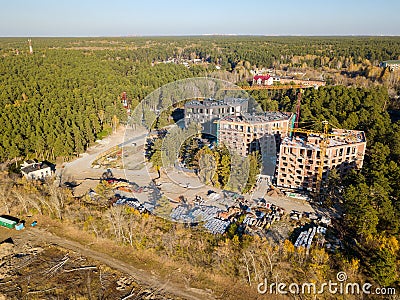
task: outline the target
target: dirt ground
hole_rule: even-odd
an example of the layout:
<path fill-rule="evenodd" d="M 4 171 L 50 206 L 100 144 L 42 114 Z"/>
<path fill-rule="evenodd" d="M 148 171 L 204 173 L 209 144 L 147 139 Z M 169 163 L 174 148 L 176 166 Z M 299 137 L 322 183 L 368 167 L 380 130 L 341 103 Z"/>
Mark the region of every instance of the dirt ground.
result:
<path fill-rule="evenodd" d="M 144 161 L 143 146 L 145 142 L 146 132 L 144 128 L 132 129 L 121 126 L 116 132 L 101 141 L 96 145 L 88 149 L 88 151 L 80 157 L 71 162 L 64 164 L 62 169 L 62 176 L 64 181 L 71 180 L 79 184 L 74 190 L 74 196 L 82 196 L 91 189 L 95 188 L 99 182 L 101 176 L 106 169 L 103 167 L 96 169 L 92 168 L 92 164 L 98 156 L 110 149 L 116 145 L 120 145 L 124 147 L 124 155 L 123 159 L 124 169 L 112 169 L 114 177 L 126 179 L 131 182 L 134 182 L 141 186 L 148 186 L 152 179 L 158 176 L 150 169 L 150 165 Z M 162 193 L 167 197 L 175 201 L 181 196 L 191 200 L 196 195 L 205 197 L 210 189 L 218 193 L 220 190 L 203 184 L 197 176 L 174 169 L 163 170 L 161 178 L 157 180 Z M 267 185 L 262 185 L 255 190 L 253 194 L 244 196 L 249 200 L 263 197 L 268 201 L 283 208 L 288 212 L 295 210 L 302 212 L 314 212 L 314 210 L 308 202 L 285 197 L 268 197 L 266 193 L 268 189 Z"/>
<path fill-rule="evenodd" d="M 160 280 L 157 276 L 136 268 L 124 262 L 94 250 L 85 245 L 52 234 L 45 227 L 39 226 L 18 231 L 0 227 L 0 299 L 91 299 L 95 298 L 102 299 L 214 299 L 210 295 Z"/>
<path fill-rule="evenodd" d="M 92 163 L 101 155 L 117 145 L 129 148 L 134 142 L 138 146 L 143 144 L 146 136 L 146 131 L 143 127 L 136 130 L 131 129 L 121 125 L 116 132 L 100 141 L 98 141 L 83 154 L 79 157 L 72 161 L 61 165 L 56 165 L 56 176 L 61 176 L 61 180 L 63 183 L 68 182 L 73 182 L 79 185 L 74 190 L 74 195 L 81 196 L 91 189 L 93 189 L 99 182 L 100 177 L 107 168 L 100 168 L 98 169 L 92 168 Z M 115 177 L 127 179 L 127 174 L 125 169 L 113 169 Z M 138 156 L 143 162 L 143 154 L 138 152 Z M 142 172 L 147 173 L 142 163 Z M 141 173 L 138 177 L 142 177 Z M 133 177 L 136 174 L 132 174 Z"/>

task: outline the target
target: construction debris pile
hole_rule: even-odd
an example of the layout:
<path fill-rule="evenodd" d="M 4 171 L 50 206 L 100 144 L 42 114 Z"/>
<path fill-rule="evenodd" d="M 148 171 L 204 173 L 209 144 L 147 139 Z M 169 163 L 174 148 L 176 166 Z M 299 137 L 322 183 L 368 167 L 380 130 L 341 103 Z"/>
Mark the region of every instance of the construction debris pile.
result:
<path fill-rule="evenodd" d="M 158 204 L 158 200 L 162 197 L 158 190 L 151 187 L 139 187 L 138 189 L 129 191 L 123 191 L 119 190 L 115 195 L 117 199 L 113 204 L 114 206 L 121 205 L 126 205 L 137 210 L 142 213 L 153 213 L 153 212 Z M 139 196 L 135 193 L 142 193 L 143 190 L 150 192 L 147 198 L 145 194 L 146 201 L 141 200 L 133 196 Z"/>
<path fill-rule="evenodd" d="M 247 209 L 245 218 L 243 222 L 246 226 L 247 231 L 250 231 L 264 229 L 269 229 L 272 224 L 276 221 L 280 221 L 284 214 L 285 214 L 285 210 L 275 205 L 265 201 L 265 199 L 259 199 L 256 207 L 250 208 Z"/>
<path fill-rule="evenodd" d="M 325 227 L 317 226 L 313 226 L 308 229 L 309 230 L 303 231 L 301 232 L 294 245 L 296 247 L 305 247 L 307 250 L 311 248 L 312 241 L 316 233 L 323 234 L 325 234 L 327 229 Z"/>
<path fill-rule="evenodd" d="M 305 224 L 299 227 L 300 231 L 299 235 L 298 235 L 294 244 L 295 248 L 303 247 L 307 250 L 307 254 L 311 247 L 315 236 L 318 236 L 317 244 L 322 247 L 325 245 L 326 248 L 332 250 L 336 249 L 336 247 L 332 247 L 331 243 L 326 243 L 327 235 L 327 230 L 331 224 L 331 220 L 329 217 L 318 215 L 314 213 L 302 213 L 293 210 L 290 214 L 290 219 L 299 223 L 303 217 L 307 220 Z M 334 237 L 329 237 L 329 239 L 333 239 L 336 244 L 338 240 Z"/>
<path fill-rule="evenodd" d="M 161 203 L 160 200 L 165 199 L 155 183 L 151 182 L 148 186 L 138 186 L 136 183 L 121 179 L 115 179 L 110 169 L 102 175 L 101 180 L 111 187 L 115 195 L 108 201 L 108 205 L 118 206 L 121 205 L 127 206 L 142 213 L 155 213 L 157 207 L 165 205 L 170 206 L 164 208 L 169 212 L 167 213 L 173 221 L 195 225 L 202 224 L 207 230 L 213 234 L 221 234 L 225 233 L 231 224 L 237 222 L 242 215 L 240 226 L 249 234 L 262 230 L 268 230 L 273 223 L 280 220 L 285 213 L 284 209 L 268 202 L 263 198 L 252 200 L 251 204 L 241 195 L 233 192 L 223 191 L 219 193 L 209 190 L 206 196 L 195 195 L 193 199 L 187 199 L 183 196 L 179 196 L 177 201 L 170 199 L 169 203 Z M 101 199 L 100 195 L 91 190 L 88 194 L 90 198 L 97 200 Z"/>
<path fill-rule="evenodd" d="M 329 226 L 331 224 L 331 220 L 329 217 L 321 215 L 318 215 L 314 213 L 302 213 L 298 211 L 294 210 L 293 209 L 290 213 L 290 219 L 296 221 L 298 221 L 302 219 L 303 217 L 308 219 L 314 222 L 318 222 L 323 225 L 325 226 Z"/>
<path fill-rule="evenodd" d="M 196 205 L 192 206 L 185 204 L 180 205 L 173 209 L 170 216 L 175 221 L 196 224 L 203 222 L 203 226 L 210 232 L 214 234 L 221 234 L 225 233 L 229 226 L 231 224 L 237 221 L 242 216 L 244 216 L 243 226 L 246 232 L 250 234 L 258 230 L 268 230 L 274 221 L 279 221 L 285 213 L 284 209 L 268 202 L 264 199 L 257 199 L 254 205 L 250 207 L 242 202 L 244 200 L 233 193 L 228 195 L 232 198 L 234 197 L 236 200 L 233 204 L 226 209 L 212 205 L 210 199 L 207 205 L 197 197 L 196 200 Z M 227 195 L 225 194 L 223 198 L 220 194 L 211 193 L 207 198 L 214 200 L 220 199 L 223 200 Z"/>
<path fill-rule="evenodd" d="M 123 150 L 119 146 L 115 146 L 107 151 L 103 153 L 102 153 L 94 160 L 92 164 L 92 168 L 96 169 L 101 168 L 121 168 L 122 166 L 122 162 L 121 157 L 122 159 Z"/>
<path fill-rule="evenodd" d="M 277 188 L 272 185 L 270 185 L 270 188 L 268 192 L 267 191 L 267 196 L 274 197 L 284 196 L 284 195 L 281 191 L 281 190 Z"/>
<path fill-rule="evenodd" d="M 16 266 L 22 267 L 29 264 L 37 259 L 38 254 L 44 250 L 40 247 L 34 247 L 29 243 L 16 247 L 12 237 L 0 242 L 0 261 L 2 262 L 0 265 L 0 281 L 6 278 L 17 278 L 16 271 Z"/>
<path fill-rule="evenodd" d="M 110 299 L 176 299 L 178 298 L 162 290 L 153 288 L 137 282 L 130 276 L 92 259 L 85 257 L 80 253 L 63 249 L 62 247 L 43 243 L 39 244 L 25 238 L 18 237 L 14 240 L 10 238 L 0 242 L 0 299 L 78 299 L 84 299 L 89 288 L 94 295 L 99 295 L 99 298 Z M 25 297 L 20 297 L 23 290 Z"/>
<path fill-rule="evenodd" d="M 146 212 L 146 209 L 142 203 L 140 203 L 138 199 L 134 198 L 127 198 L 123 197 L 125 198 L 120 198 L 112 205 L 116 206 L 121 205 L 126 205 L 137 210 L 142 213 Z"/>

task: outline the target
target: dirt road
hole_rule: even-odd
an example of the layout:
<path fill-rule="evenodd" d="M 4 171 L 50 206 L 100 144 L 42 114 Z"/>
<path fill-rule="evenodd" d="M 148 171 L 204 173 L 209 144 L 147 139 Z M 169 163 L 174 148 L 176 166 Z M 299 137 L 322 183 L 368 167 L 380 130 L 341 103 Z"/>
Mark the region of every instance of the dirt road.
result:
<path fill-rule="evenodd" d="M 89 190 L 94 188 L 98 183 L 101 176 L 105 170 L 101 168 L 97 169 L 92 168 L 92 164 L 98 156 L 110 149 L 118 145 L 122 146 L 133 143 L 138 144 L 144 144 L 145 138 L 147 135 L 147 131 L 143 128 L 133 129 L 127 128 L 124 126 L 120 126 L 117 131 L 87 149 L 87 151 L 74 160 L 72 161 L 56 167 L 56 175 L 61 177 L 61 182 L 75 182 L 80 184 L 74 191 L 75 196 L 80 196 L 84 194 Z M 112 170 L 119 174 L 115 174 L 115 175 L 125 179 L 127 175 L 125 170 Z"/>
<path fill-rule="evenodd" d="M 101 141 L 96 145 L 90 148 L 80 157 L 71 162 L 64 164 L 63 173 L 64 180 L 71 179 L 80 183 L 74 190 L 74 195 L 79 196 L 84 195 L 89 189 L 94 189 L 99 182 L 101 176 L 105 170 L 101 168 L 97 169 L 92 169 L 92 163 L 100 154 L 117 145 L 131 145 L 133 142 L 136 145 L 144 145 L 147 132 L 145 128 L 129 129 L 122 126 L 116 132 Z M 157 182 L 162 184 L 161 190 L 168 197 L 175 200 L 181 195 L 188 199 L 192 199 L 196 195 L 200 195 L 205 197 L 210 189 L 220 192 L 220 190 L 204 185 L 197 176 L 173 169 L 168 169 L 168 171 L 164 170 L 165 175 Z M 244 195 L 249 200 L 264 197 L 270 202 L 286 209 L 286 211 L 297 210 L 303 212 L 315 212 L 309 203 L 285 197 L 273 198 L 267 196 L 268 185 L 262 185 L 251 195 Z M 113 169 L 112 172 L 116 178 L 123 178 L 142 186 L 147 186 L 155 176 L 145 166 L 141 169 L 134 170 L 124 169 Z M 131 155 L 139 156 L 143 160 L 143 154 L 140 152 Z"/>
<path fill-rule="evenodd" d="M 31 243 L 34 241 L 35 244 L 54 244 L 63 248 L 71 250 L 78 253 L 83 256 L 87 257 L 106 265 L 113 269 L 120 271 L 134 278 L 134 281 L 141 285 L 146 286 L 152 290 L 169 294 L 185 299 L 215 299 L 209 292 L 179 285 L 174 282 L 166 281 L 141 269 L 135 267 L 108 255 L 91 249 L 87 246 L 81 244 L 74 241 L 69 240 L 64 237 L 59 237 L 51 233 L 47 229 L 36 227 L 27 229 L 21 232 L 12 231 L 13 235 L 13 239 L 16 244 L 22 244 Z"/>

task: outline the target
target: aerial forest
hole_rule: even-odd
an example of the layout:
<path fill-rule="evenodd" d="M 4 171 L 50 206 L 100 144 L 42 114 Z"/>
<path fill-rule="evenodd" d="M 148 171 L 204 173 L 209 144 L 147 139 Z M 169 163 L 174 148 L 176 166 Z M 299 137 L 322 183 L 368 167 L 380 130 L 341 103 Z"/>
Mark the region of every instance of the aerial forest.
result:
<path fill-rule="evenodd" d="M 344 214 L 339 225 L 343 235 L 347 236 L 343 253 L 332 254 L 334 264 L 328 267 L 338 268 L 339 262 L 360 262 L 362 272 L 383 286 L 395 285 L 399 283 L 400 155 L 400 132 L 399 111 L 400 73 L 379 67 L 380 61 L 400 59 L 400 37 L 205 37 L 63 38 L 32 38 L 34 53 L 29 55 L 26 39 L 19 38 L 1 38 L 0 44 L 0 162 L 9 162 L 29 158 L 53 161 L 57 159 L 69 160 L 82 153 L 97 140 L 106 137 L 121 124 L 127 124 L 128 115 L 121 101 L 121 93 L 126 92 L 132 109 L 150 93 L 162 85 L 181 79 L 207 76 L 227 80 L 240 85 L 251 85 L 252 70 L 265 68 L 284 74 L 300 73 L 299 77 L 326 81 L 326 87 L 304 90 L 301 102 L 300 125 L 318 130 L 322 129 L 321 121 L 326 120 L 334 127 L 366 131 L 367 149 L 363 168 L 352 172 L 343 179 L 332 171 L 324 187 L 326 206 L 339 205 Z M 266 110 L 296 111 L 298 91 L 291 89 L 282 91 L 251 91 L 250 95 Z M 219 240 L 217 246 L 204 242 L 206 251 L 233 251 L 238 258 L 245 247 L 258 254 L 258 247 L 273 253 L 269 246 L 260 244 L 259 240 L 249 246 L 248 241 L 233 231 L 226 240 Z M 226 258 L 216 265 L 224 271 L 229 268 L 233 278 L 244 270 L 234 270 L 235 260 Z M 228 171 L 221 168 L 216 177 L 208 180 L 218 187 L 224 187 Z M 276 248 L 288 261 L 296 260 L 294 250 L 285 244 Z M 212 151 L 224 166 L 224 149 Z M 203 152 L 211 150 L 188 145 L 189 151 Z M 193 265 L 202 265 L 204 256 L 199 256 Z M 258 158 L 253 156 L 253 165 L 258 166 Z M 247 191 L 255 182 L 249 182 Z M 329 265 L 324 257 L 324 266 Z M 186 246 L 194 252 L 193 246 Z M 191 264 L 189 258 L 184 262 Z"/>

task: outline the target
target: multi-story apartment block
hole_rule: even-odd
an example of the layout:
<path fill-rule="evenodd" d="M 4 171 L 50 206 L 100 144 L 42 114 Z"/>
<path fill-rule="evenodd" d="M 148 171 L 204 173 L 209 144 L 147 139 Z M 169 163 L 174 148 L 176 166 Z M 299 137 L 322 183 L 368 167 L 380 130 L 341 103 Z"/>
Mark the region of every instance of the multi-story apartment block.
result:
<path fill-rule="evenodd" d="M 323 166 L 322 183 L 326 180 L 330 170 L 337 169 L 341 175 L 346 174 L 350 168 L 362 168 L 366 145 L 365 133 L 361 131 L 334 129 L 329 137 L 323 164 L 321 164 L 321 143 L 322 139 L 320 135 L 309 135 L 306 137 L 286 137 L 281 141 L 276 173 L 276 178 L 278 186 L 301 190 L 306 190 L 315 192 L 317 187 L 317 175 L 320 167 Z"/>
<path fill-rule="evenodd" d="M 236 98 L 226 98 L 228 99 L 218 100 L 208 99 L 200 101 L 196 100 L 190 101 L 185 104 L 184 110 L 184 114 L 185 128 L 190 124 L 188 123 L 194 122 L 202 124 L 202 132 L 205 133 L 216 136 L 217 132 L 217 121 L 222 118 L 226 116 L 239 116 L 243 113 L 246 113 L 248 110 L 248 99 Z"/>
<path fill-rule="evenodd" d="M 228 116 L 223 118 L 219 121 L 218 132 L 218 143 L 221 143 L 234 150 L 241 155 L 245 156 L 256 150 L 270 150 L 276 152 L 276 136 L 279 139 L 284 136 L 284 132 L 288 132 L 289 128 L 293 123 L 294 119 L 294 115 L 291 113 L 275 112 L 266 112 L 262 114 L 243 114 L 240 116 Z M 282 132 L 282 128 L 286 129 Z"/>
<path fill-rule="evenodd" d="M 223 144 L 229 149 L 242 156 L 246 156 L 258 150 L 262 158 L 262 169 L 261 174 L 275 177 L 277 186 L 300 190 L 316 191 L 319 186 L 318 175 L 322 167 L 322 183 L 326 180 L 330 170 L 337 169 L 342 176 L 353 168 L 362 168 L 366 145 L 365 133 L 361 131 L 334 129 L 329 134 L 327 144 L 324 148 L 325 156 L 321 162 L 321 145 L 322 138 L 320 134 L 309 134 L 305 136 L 295 136 L 291 134 L 295 119 L 295 114 L 284 112 L 267 112 L 255 114 L 248 113 L 248 99 L 236 99 L 192 101 L 185 103 L 185 127 L 191 122 L 202 123 L 203 132 L 217 136 L 218 144 Z"/>
<path fill-rule="evenodd" d="M 275 170 L 276 156 L 281 139 L 285 136 L 289 129 L 294 124 L 295 116 L 293 113 L 278 112 L 267 112 L 260 114 L 243 114 L 240 116 L 228 116 L 221 119 L 218 124 L 218 143 L 226 145 L 230 149 L 243 156 L 246 156 L 255 151 L 259 151 L 262 156 L 263 162 L 263 167 L 262 174 L 267 175 L 273 175 Z"/>

